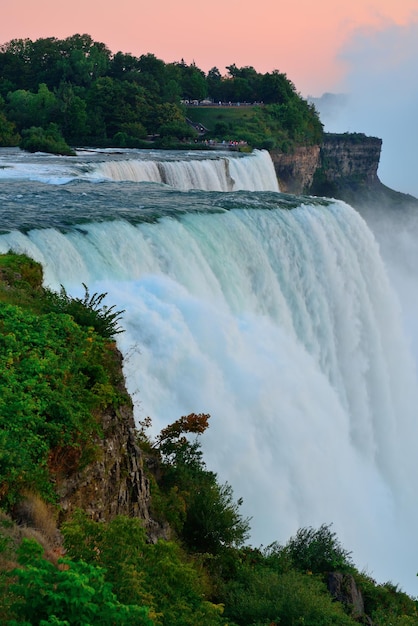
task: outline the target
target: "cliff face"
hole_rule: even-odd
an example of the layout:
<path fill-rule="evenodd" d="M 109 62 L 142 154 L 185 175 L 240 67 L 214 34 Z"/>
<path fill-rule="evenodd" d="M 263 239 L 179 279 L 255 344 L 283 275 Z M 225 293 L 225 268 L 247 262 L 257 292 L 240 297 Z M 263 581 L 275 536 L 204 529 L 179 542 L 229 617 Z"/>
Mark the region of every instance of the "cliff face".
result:
<path fill-rule="evenodd" d="M 320 195 L 350 200 L 357 194 L 363 191 L 380 185 L 377 173 L 381 150 L 382 140 L 374 137 L 368 137 L 362 134 L 325 134 L 322 145 L 300 148 L 291 154 L 284 154 L 277 152 L 271 153 L 281 190 L 288 193 Z"/>
<path fill-rule="evenodd" d="M 358 183 L 373 184 L 378 181 L 377 172 L 381 152 L 382 140 L 374 137 L 370 137 L 360 134 L 345 134 L 341 135 L 333 134 L 326 134 L 320 152 L 320 169 L 322 170 L 324 178 L 332 182 L 337 183 L 344 180 L 346 182 L 351 180 Z"/>
<path fill-rule="evenodd" d="M 277 151 L 271 151 L 271 155 L 274 165 L 280 188 L 283 192 L 295 194 L 305 193 L 312 186 L 315 173 L 320 165 L 320 146 L 303 146 L 296 149 L 294 153 L 288 154 Z"/>
<path fill-rule="evenodd" d="M 95 457 L 84 469 L 69 475 L 65 471 L 65 464 L 62 464 L 64 471 L 56 473 L 56 489 L 59 496 L 61 515 L 61 521 L 70 516 L 77 509 L 83 509 L 94 521 L 109 521 L 119 514 L 143 519 L 149 539 L 155 541 L 160 538 L 168 538 L 168 526 L 160 526 L 150 515 L 150 484 L 144 470 L 144 456 L 136 441 L 136 433 L 132 405 L 128 402 L 116 408 L 108 408 L 101 416 L 103 435 L 96 440 L 97 450 Z M 120 368 L 122 368 L 122 357 L 115 347 L 115 355 L 118 359 Z M 125 383 L 121 383 L 123 392 Z"/>

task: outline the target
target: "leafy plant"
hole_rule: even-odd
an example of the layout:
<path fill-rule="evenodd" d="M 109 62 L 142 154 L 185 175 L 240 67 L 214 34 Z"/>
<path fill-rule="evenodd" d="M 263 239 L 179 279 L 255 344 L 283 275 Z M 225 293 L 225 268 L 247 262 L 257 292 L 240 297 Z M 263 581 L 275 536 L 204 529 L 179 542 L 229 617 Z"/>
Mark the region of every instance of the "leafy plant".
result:
<path fill-rule="evenodd" d="M 176 543 L 169 541 L 159 541 L 154 544 L 148 542 L 141 520 L 119 516 L 107 524 L 95 522 L 79 511 L 73 519 L 65 524 L 62 529 L 68 553 L 77 559 L 82 559 L 106 569 L 106 579 L 111 582 L 119 598 L 127 603 L 146 604 L 150 609 L 149 615 L 158 625 L 165 626 L 216 626 L 224 624 L 220 609 L 206 599 L 206 583 L 205 576 L 199 568 Z"/>
<path fill-rule="evenodd" d="M 30 152 L 43 152 L 71 156 L 75 156 L 75 152 L 68 145 L 60 133 L 57 125 L 51 122 L 46 128 L 32 126 L 31 128 L 22 130 L 22 138 L 19 145 L 21 149 Z"/>
<path fill-rule="evenodd" d="M 161 456 L 161 467 L 162 473 L 158 493 L 160 507 L 164 500 L 161 496 L 165 493 L 166 503 L 163 511 L 188 547 L 194 551 L 216 553 L 226 547 L 242 545 L 249 533 L 249 519 L 242 517 L 239 510 L 243 500 L 234 501 L 232 489 L 229 484 L 219 485 L 216 474 L 206 469 L 203 459 L 200 444 L 197 440 L 189 441 L 185 434 L 202 434 L 208 426 L 209 414 L 192 414 L 181 418 L 161 431 L 154 444 Z"/>
<path fill-rule="evenodd" d="M 343 548 L 337 537 L 335 532 L 331 531 L 331 525 L 322 524 L 319 529 L 314 529 L 310 527 L 299 529 L 294 537 L 289 540 L 285 548 L 285 552 L 290 559 L 294 567 L 300 571 L 308 571 L 314 573 L 324 573 L 330 571 L 348 571 L 352 566 L 352 562 L 350 556 L 351 553 Z"/>
<path fill-rule="evenodd" d="M 75 298 L 69 295 L 62 285 L 59 293 L 49 292 L 48 297 L 54 309 L 72 316 L 76 323 L 82 326 L 93 328 L 100 336 L 111 339 L 117 334 L 125 331 L 119 326 L 119 322 L 125 310 L 115 311 L 115 305 L 109 306 L 102 304 L 108 293 L 104 293 L 98 294 L 97 292 L 91 295 L 87 286 L 82 282 L 85 292 L 84 297 L 80 298 Z"/>
<path fill-rule="evenodd" d="M 94 446 L 94 437 L 100 433 L 100 426 L 94 413 L 97 409 L 110 405 L 121 398 L 115 387 L 111 365 L 113 357 L 112 347 L 91 328 L 80 327 L 69 316 L 56 313 L 38 315 L 12 305 L 0 303 L 0 501 L 10 507 L 24 488 L 37 490 L 48 499 L 55 497 L 49 473 L 62 470 L 69 474 L 87 460 Z"/>
<path fill-rule="evenodd" d="M 81 561 L 75 562 L 67 558 L 60 559 L 58 568 L 42 556 L 43 549 L 34 541 L 23 539 L 19 552 L 19 567 L 15 568 L 10 574 L 15 580 L 10 589 L 18 598 L 12 608 L 19 619 L 9 622 L 10 626 L 22 626 L 44 624 L 67 624 L 73 626 L 84 626 L 88 624 L 99 624 L 105 626 L 127 626 L 134 623 L 140 626 L 153 626 L 153 622 L 148 616 L 148 608 L 135 605 L 127 605 L 120 603 L 112 590 L 111 584 L 105 581 L 105 571 L 101 568 Z"/>

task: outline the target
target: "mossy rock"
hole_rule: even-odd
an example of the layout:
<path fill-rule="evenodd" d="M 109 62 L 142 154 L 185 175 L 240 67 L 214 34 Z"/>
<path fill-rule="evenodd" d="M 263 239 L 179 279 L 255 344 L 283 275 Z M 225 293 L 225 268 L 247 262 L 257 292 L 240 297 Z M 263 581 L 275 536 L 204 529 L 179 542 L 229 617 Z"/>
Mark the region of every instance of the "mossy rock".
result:
<path fill-rule="evenodd" d="M 24 255 L 10 252 L 0 256 L 0 281 L 9 287 L 21 287 L 25 284 L 34 289 L 42 287 L 43 274 L 42 265 Z"/>

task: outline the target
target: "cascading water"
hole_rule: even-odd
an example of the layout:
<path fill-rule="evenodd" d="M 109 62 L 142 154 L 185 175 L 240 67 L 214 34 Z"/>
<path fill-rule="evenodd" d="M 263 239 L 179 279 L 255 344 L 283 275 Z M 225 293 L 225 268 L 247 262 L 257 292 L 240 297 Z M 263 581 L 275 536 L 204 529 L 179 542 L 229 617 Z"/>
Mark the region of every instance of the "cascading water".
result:
<path fill-rule="evenodd" d="M 261 190 L 279 191 L 274 168 L 268 153 L 264 151 L 256 151 L 251 157 L 244 158 L 231 158 L 225 155 L 219 158 L 205 159 L 146 161 L 148 160 L 113 160 L 100 162 L 94 171 L 93 175 L 119 181 L 144 181 L 162 183 L 183 190 L 195 189 L 212 191 Z M 251 167 L 247 167 L 249 158 L 251 159 Z"/>
<path fill-rule="evenodd" d="M 18 199 L 12 183 L 0 184 L 3 220 L 9 231 L 0 236 L 0 253 L 12 248 L 42 262 L 47 283 L 57 288 L 61 283 L 76 296 L 83 281 L 91 291 L 108 292 L 108 302 L 126 310 L 122 321 L 126 332 L 117 338 L 124 357 L 128 388 L 135 402 L 137 419 L 152 417 L 155 431 L 189 412 L 211 413 L 211 424 L 202 441 L 207 464 L 244 499 L 243 513 L 252 516 L 252 544 L 285 541 L 301 526 L 331 523 L 346 548 L 353 550 L 355 562 L 383 581 L 391 578 L 413 593 L 418 560 L 411 550 L 418 520 L 414 494 L 418 460 L 415 452 L 417 391 L 415 366 L 405 341 L 399 309 L 374 239 L 362 218 L 344 203 L 285 196 L 276 192 L 175 191 L 162 185 L 113 182 L 91 183 L 81 179 L 69 185 L 19 185 Z M 241 182 L 257 179 L 258 156 L 229 160 L 229 175 Z M 19 216 L 16 206 L 33 207 L 33 215 Z M 89 176 L 103 167 L 95 162 L 84 167 Z M 12 206 L 16 209 L 12 219 L 7 212 Z"/>

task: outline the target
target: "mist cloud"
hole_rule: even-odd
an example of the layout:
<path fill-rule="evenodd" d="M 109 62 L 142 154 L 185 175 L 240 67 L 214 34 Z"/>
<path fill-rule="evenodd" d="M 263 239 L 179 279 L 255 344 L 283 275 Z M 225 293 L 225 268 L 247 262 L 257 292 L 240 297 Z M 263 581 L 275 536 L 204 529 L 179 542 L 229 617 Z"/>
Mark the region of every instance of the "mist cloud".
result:
<path fill-rule="evenodd" d="M 378 174 L 382 182 L 392 188 L 418 197 L 418 84 L 417 76 L 418 58 L 418 20 L 406 25 L 402 26 L 391 23 L 379 30 L 362 29 L 355 32 L 340 52 L 339 59 L 347 68 L 344 80 L 337 87 L 336 91 L 345 96 L 334 98 L 322 98 L 317 104 L 326 132 L 363 132 L 383 139 L 382 156 Z"/>

